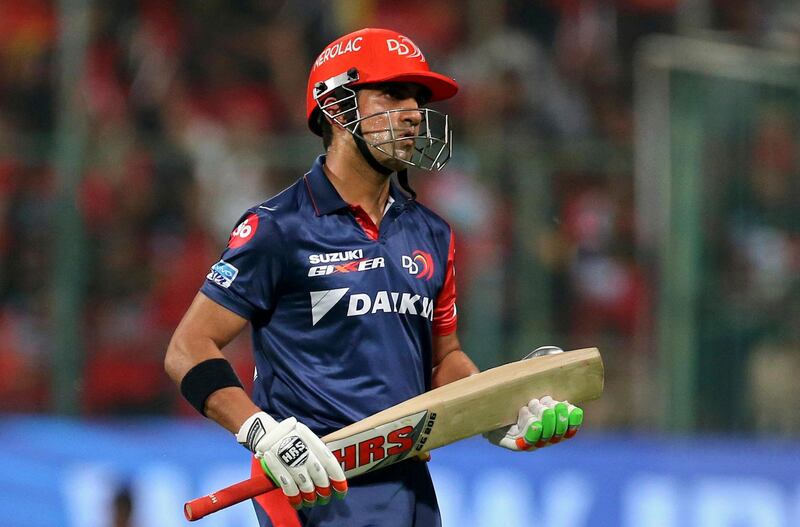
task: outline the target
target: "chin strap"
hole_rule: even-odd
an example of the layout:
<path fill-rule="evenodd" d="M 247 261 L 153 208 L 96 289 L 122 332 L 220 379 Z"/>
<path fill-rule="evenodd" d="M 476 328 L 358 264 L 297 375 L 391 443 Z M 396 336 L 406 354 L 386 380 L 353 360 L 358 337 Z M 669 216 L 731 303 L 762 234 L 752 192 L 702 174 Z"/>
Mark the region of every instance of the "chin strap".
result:
<path fill-rule="evenodd" d="M 408 175 L 408 170 L 404 169 L 397 172 L 398 183 L 404 190 L 410 194 L 412 200 L 416 200 L 417 194 L 409 184 Z"/>
<path fill-rule="evenodd" d="M 352 134 L 358 149 L 369 165 L 376 171 L 384 175 L 390 175 L 393 171 L 380 164 L 371 153 L 365 141 L 361 138 L 360 123 L 355 130 L 356 133 Z M 404 190 L 410 194 L 412 200 L 416 200 L 417 194 L 409 184 L 408 177 L 408 171 L 404 169 L 397 172 L 398 183 Z"/>
<path fill-rule="evenodd" d="M 352 134 L 357 146 L 357 147 L 364 158 L 375 171 L 387 176 L 394 172 L 380 164 L 371 153 L 366 143 L 362 138 L 360 123 L 355 129 L 355 133 Z"/>

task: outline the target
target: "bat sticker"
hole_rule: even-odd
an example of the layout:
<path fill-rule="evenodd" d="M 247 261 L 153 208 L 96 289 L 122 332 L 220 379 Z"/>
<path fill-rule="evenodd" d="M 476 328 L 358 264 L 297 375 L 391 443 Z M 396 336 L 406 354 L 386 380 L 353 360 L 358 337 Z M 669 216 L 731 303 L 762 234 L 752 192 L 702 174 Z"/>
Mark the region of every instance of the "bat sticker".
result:
<path fill-rule="evenodd" d="M 341 464 L 346 476 L 350 477 L 372 471 L 382 466 L 400 461 L 409 455 L 419 443 L 419 439 L 429 433 L 432 420 L 427 411 L 421 411 L 340 440 L 329 442 L 327 445 Z M 436 414 L 431 414 L 434 420 Z"/>

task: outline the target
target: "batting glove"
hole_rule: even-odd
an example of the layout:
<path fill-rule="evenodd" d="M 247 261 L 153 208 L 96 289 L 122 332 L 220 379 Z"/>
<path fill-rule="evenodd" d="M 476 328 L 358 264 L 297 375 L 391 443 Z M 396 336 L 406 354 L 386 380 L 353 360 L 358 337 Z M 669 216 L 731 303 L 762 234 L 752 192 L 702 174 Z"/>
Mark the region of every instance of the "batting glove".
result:
<path fill-rule="evenodd" d="M 524 451 L 533 450 L 571 438 L 578 432 L 583 420 L 583 410 L 566 401 L 558 402 L 547 396 L 540 399 L 533 399 L 519 410 L 517 422 L 509 427 L 503 427 L 483 435 L 492 443 L 513 451 Z"/>
<path fill-rule="evenodd" d="M 316 505 L 326 505 L 333 495 L 341 499 L 346 495 L 348 487 L 345 476 L 340 464 L 322 441 L 307 427 L 292 417 L 278 422 L 265 412 L 257 412 L 245 421 L 236 436 L 238 442 L 252 451 L 260 462 L 263 469 L 276 485 L 280 486 L 293 508 L 312 507 Z"/>

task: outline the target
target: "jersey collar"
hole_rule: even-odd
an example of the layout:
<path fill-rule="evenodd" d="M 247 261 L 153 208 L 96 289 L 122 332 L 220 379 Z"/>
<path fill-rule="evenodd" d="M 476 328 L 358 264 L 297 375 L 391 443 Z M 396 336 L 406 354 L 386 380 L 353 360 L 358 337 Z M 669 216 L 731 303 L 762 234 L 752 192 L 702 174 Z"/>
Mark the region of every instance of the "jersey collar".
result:
<path fill-rule="evenodd" d="M 330 214 L 339 210 L 349 207 L 349 204 L 343 200 L 324 172 L 323 167 L 326 157 L 325 155 L 320 155 L 315 161 L 309 172 L 305 174 L 304 180 L 317 216 Z M 408 197 L 391 180 L 390 185 L 390 201 L 394 199 L 394 203 L 403 206 L 408 202 Z"/>

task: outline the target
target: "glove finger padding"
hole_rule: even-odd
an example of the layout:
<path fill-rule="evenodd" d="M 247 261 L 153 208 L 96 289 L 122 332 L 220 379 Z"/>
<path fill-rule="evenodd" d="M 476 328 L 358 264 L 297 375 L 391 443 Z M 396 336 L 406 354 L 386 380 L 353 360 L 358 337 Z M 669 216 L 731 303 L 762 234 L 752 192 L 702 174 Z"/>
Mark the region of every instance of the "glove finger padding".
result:
<path fill-rule="evenodd" d="M 558 442 L 563 434 L 566 430 L 566 420 L 564 421 L 563 428 L 564 430 L 559 436 L 558 431 L 560 427 L 558 425 L 559 412 L 565 412 L 567 408 L 563 405 L 559 406 L 559 403 L 554 400 L 550 396 L 546 396 L 537 402 L 543 407 L 540 411 L 542 426 L 543 428 L 542 435 L 536 446 L 540 448 L 544 446 L 548 443 L 554 443 Z"/>
<path fill-rule="evenodd" d="M 565 440 L 574 436 L 579 430 L 583 421 L 583 410 L 567 402 L 568 419 L 567 429 L 564 435 Z"/>
<path fill-rule="evenodd" d="M 555 428 L 555 412 L 550 408 L 538 399 L 532 399 L 527 406 L 529 413 L 533 416 L 527 426 L 535 430 L 535 434 L 528 434 L 528 430 L 522 428 L 529 450 L 531 447 L 542 448 L 548 442 L 553 435 Z"/>
<path fill-rule="evenodd" d="M 583 417 L 583 411 L 566 401 L 561 402 L 553 400 L 551 396 L 546 396 L 541 399 L 532 399 L 528 404 L 519 410 L 517 422 L 511 426 L 495 430 L 483 435 L 492 443 L 505 448 L 516 451 L 532 450 L 556 443 L 564 439 L 574 436 L 580 427 Z"/>
<path fill-rule="evenodd" d="M 344 498 L 348 490 L 348 484 L 343 470 L 339 462 L 327 446 L 309 429 L 300 422 L 297 426 L 297 432 L 306 443 L 311 453 L 314 454 L 322 474 L 315 473 L 316 468 L 310 467 L 309 472 L 317 488 L 317 494 L 327 503 L 331 495 L 331 487 L 335 496 L 340 499 Z"/>
<path fill-rule="evenodd" d="M 543 429 L 542 424 L 535 414 L 531 412 L 527 405 L 519 410 L 517 424 L 512 426 L 509 430 L 509 435 L 514 438 L 515 450 L 529 450 L 540 440 Z"/>
<path fill-rule="evenodd" d="M 309 458 L 306 464 L 306 469 L 313 485 L 317 498 L 319 504 L 324 505 L 328 503 L 331 497 L 331 484 L 328 473 L 324 466 L 320 457 L 325 457 L 325 451 L 332 456 L 329 450 L 315 434 L 303 424 L 298 424 L 296 428 L 297 433 L 307 446 L 309 450 Z M 341 472 L 341 468 L 337 462 L 336 466 Z"/>
<path fill-rule="evenodd" d="M 566 401 L 561 402 L 555 401 L 550 396 L 546 396 L 541 399 L 542 404 L 554 411 L 555 417 L 555 428 L 554 433 L 549 442 L 554 444 L 559 442 L 563 438 L 570 438 L 576 434 L 582 420 L 582 412 L 583 411 Z M 572 430 L 569 436 L 566 434 Z"/>
<path fill-rule="evenodd" d="M 300 494 L 300 490 L 284 464 L 280 461 L 272 451 L 268 451 L 264 453 L 255 455 L 260 461 L 262 468 L 273 481 L 275 484 L 279 485 L 292 507 L 296 509 L 301 509 L 303 500 Z"/>
<path fill-rule="evenodd" d="M 309 473 L 307 466 L 314 463 L 319 464 L 311 453 L 302 464 L 295 466 L 288 466 L 287 470 L 298 486 L 304 507 L 311 507 L 315 505 L 317 501 L 316 489 L 313 481 Z"/>
<path fill-rule="evenodd" d="M 503 427 L 483 435 L 492 443 L 507 449 L 517 451 L 530 449 L 541 434 L 541 423 L 536 421 L 535 417 L 526 405 L 518 410 L 518 417 L 517 422 L 509 427 Z"/>
<path fill-rule="evenodd" d="M 307 427 L 292 417 L 278 422 L 264 412 L 258 412 L 245 421 L 236 436 L 239 442 L 254 452 L 262 467 L 272 480 L 281 488 L 291 504 L 295 509 L 328 503 L 334 491 L 338 497 L 343 497 L 347 491 L 347 482 L 341 466 L 322 440 Z"/>
<path fill-rule="evenodd" d="M 299 430 L 300 424 L 295 422 L 290 431 L 285 434 L 269 448 L 270 452 L 281 462 L 296 485 L 302 498 L 302 506 L 310 507 L 316 504 L 317 496 L 315 490 L 315 485 L 309 473 L 308 467 L 312 467 L 316 473 L 322 467 L 314 454 L 310 450 L 306 441 L 302 438 Z"/>

